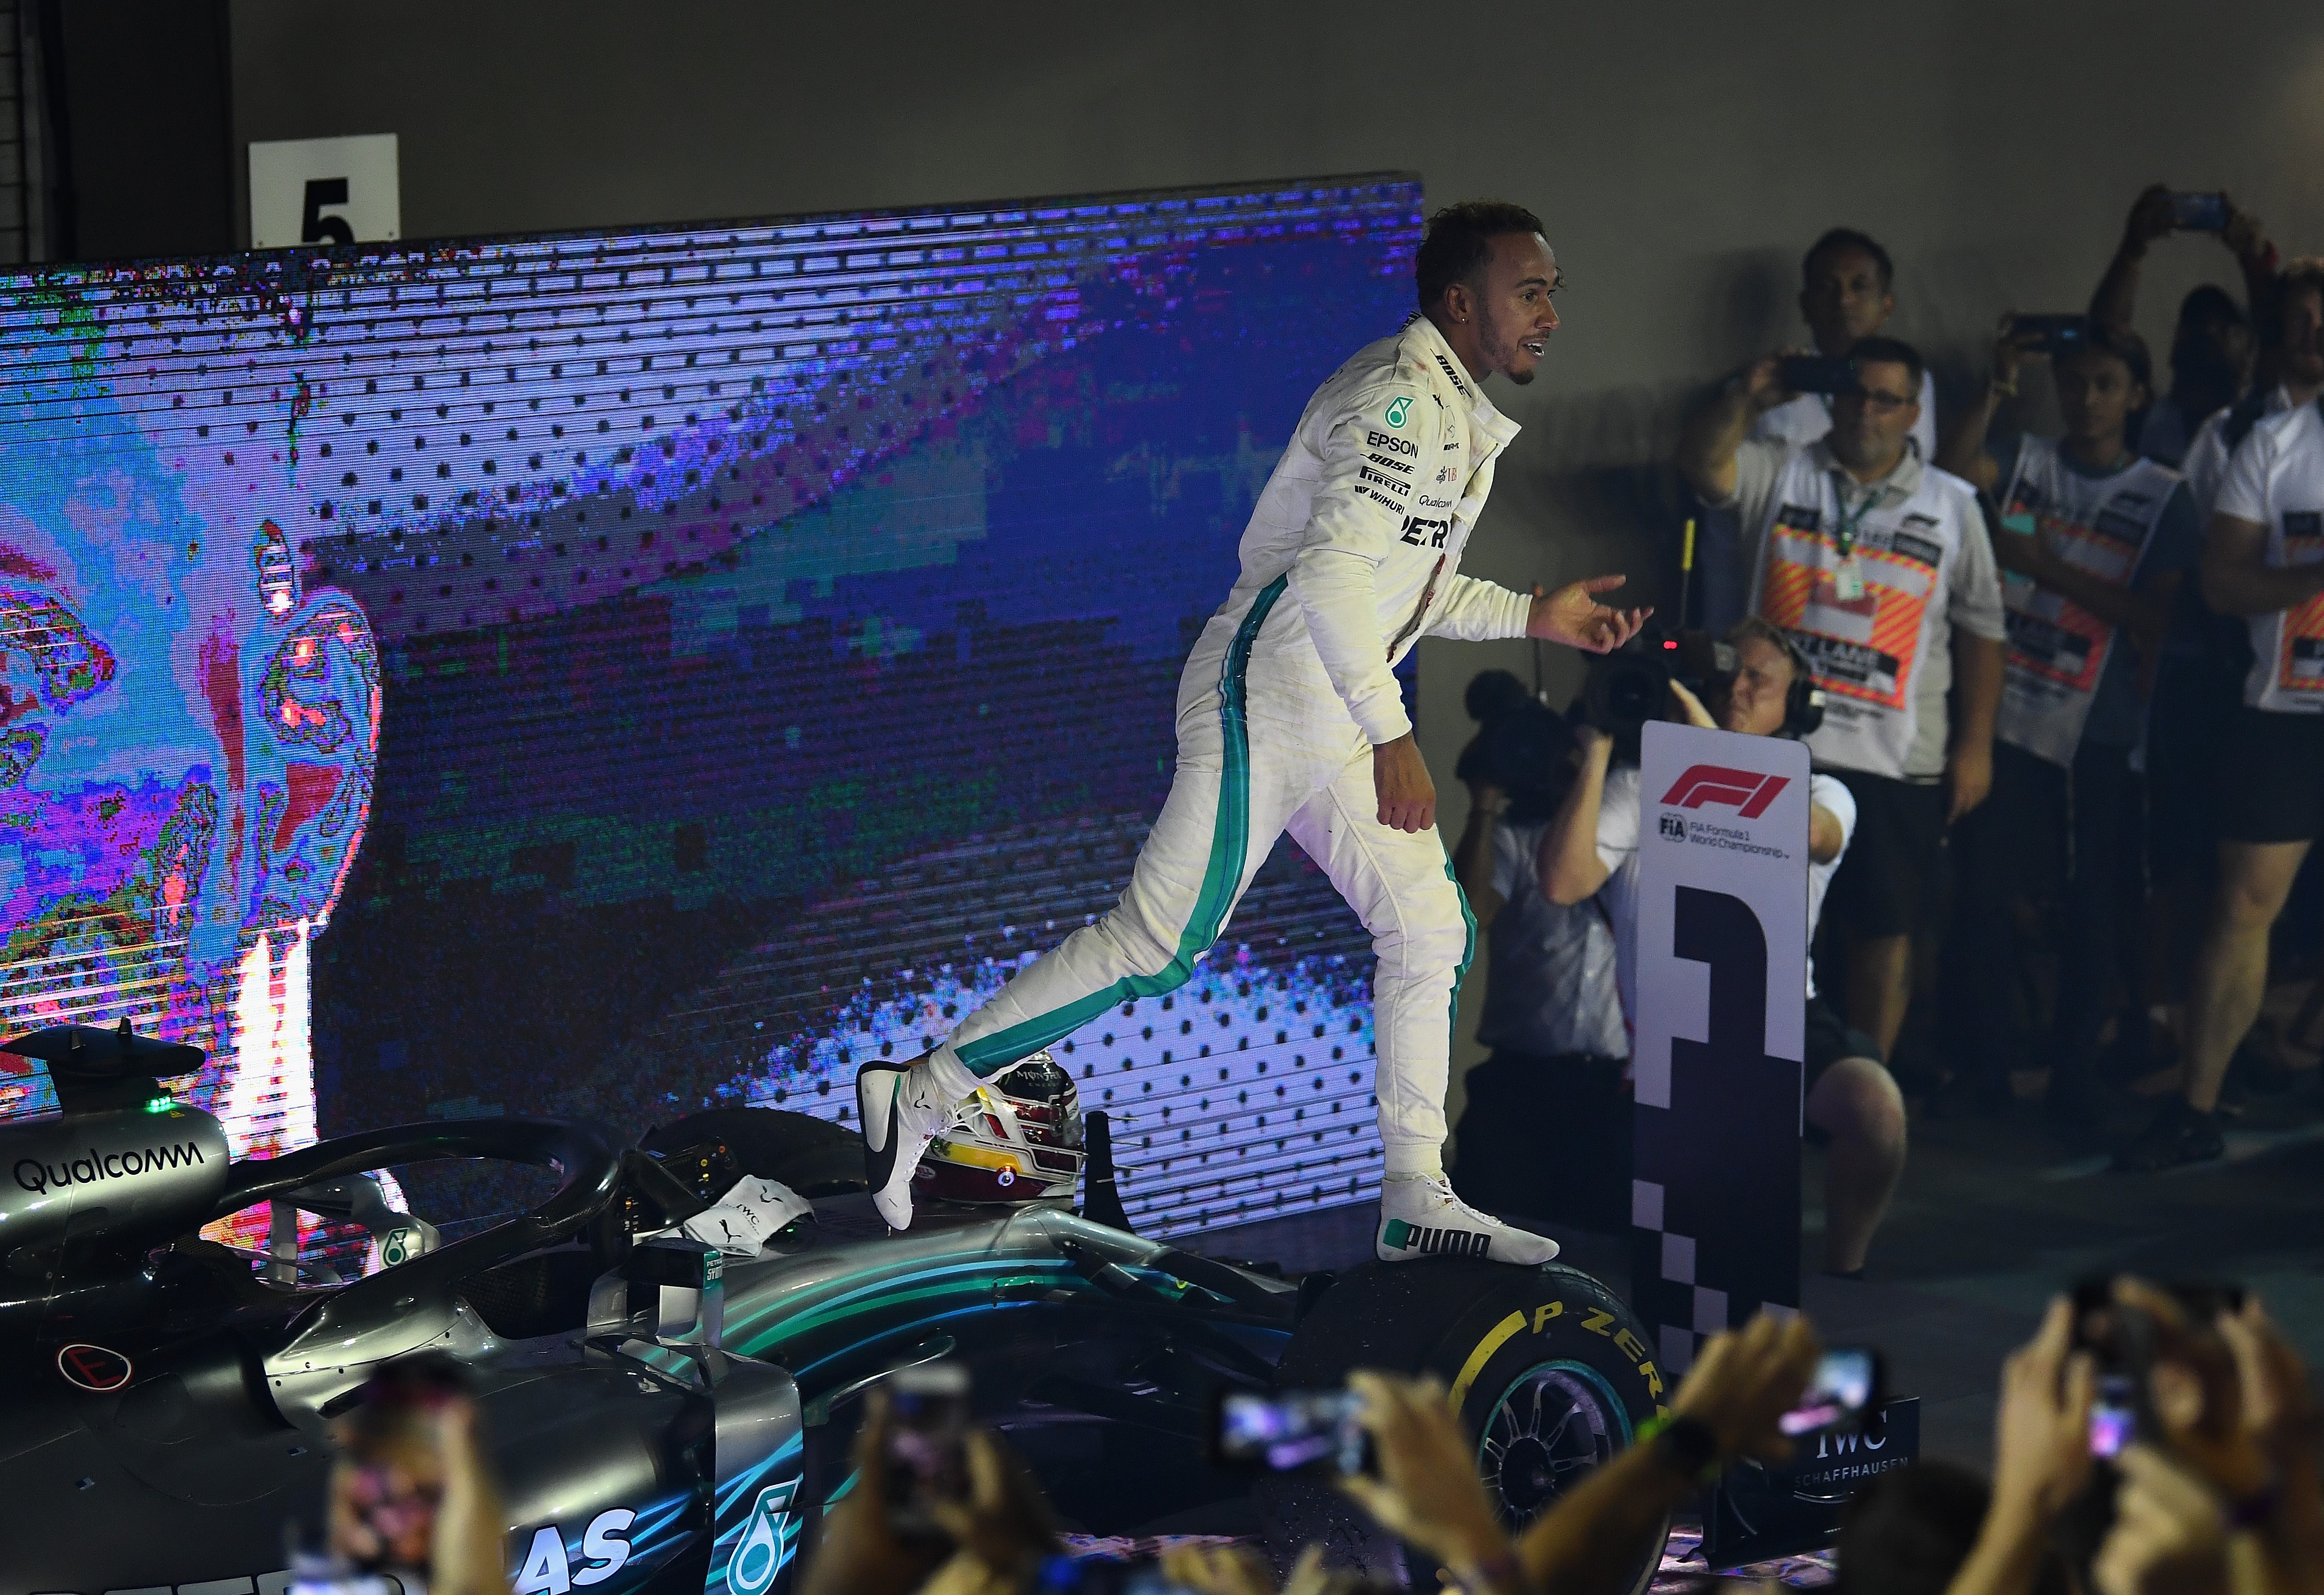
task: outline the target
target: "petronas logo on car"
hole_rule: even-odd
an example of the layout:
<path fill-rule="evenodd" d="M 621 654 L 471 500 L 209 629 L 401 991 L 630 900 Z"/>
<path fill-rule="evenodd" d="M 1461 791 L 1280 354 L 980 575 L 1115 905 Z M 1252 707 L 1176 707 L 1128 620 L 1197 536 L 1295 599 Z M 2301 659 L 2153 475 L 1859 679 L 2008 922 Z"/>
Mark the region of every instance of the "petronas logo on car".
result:
<path fill-rule="evenodd" d="M 789 1511 L 800 1481 L 792 1479 L 762 1489 L 753 1504 L 741 1538 L 726 1566 L 726 1584 L 731 1595 L 766 1595 L 794 1553 L 799 1526 L 796 1515 Z"/>
<path fill-rule="evenodd" d="M 1416 1226 L 1400 1219 L 1388 1221 L 1383 1234 L 1384 1244 L 1393 1249 L 1412 1249 L 1425 1255 L 1443 1254 L 1452 1256 L 1485 1258 L 1491 1240 L 1489 1233 Z"/>

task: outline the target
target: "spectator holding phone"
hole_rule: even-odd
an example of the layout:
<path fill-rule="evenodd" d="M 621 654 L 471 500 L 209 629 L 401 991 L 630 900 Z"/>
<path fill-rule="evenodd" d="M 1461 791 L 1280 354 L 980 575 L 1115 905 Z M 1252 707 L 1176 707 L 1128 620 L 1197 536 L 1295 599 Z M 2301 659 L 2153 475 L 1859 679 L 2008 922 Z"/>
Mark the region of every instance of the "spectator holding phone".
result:
<path fill-rule="evenodd" d="M 1970 1554 L 1949 1587 L 1949 1595 L 2031 1595 L 2050 1561 L 2052 1533 L 2081 1493 L 2091 1471 L 2089 1433 L 2097 1376 L 2092 1354 L 2076 1348 L 2073 1305 L 2061 1295 L 2051 1301 L 2036 1337 L 2011 1356 L 2004 1366 L 1997 1420 L 1992 1503 Z"/>
<path fill-rule="evenodd" d="M 2093 325 L 2053 349 L 2031 349 L 2006 318 L 1993 350 L 1995 386 L 2013 385 L 2022 357 L 2051 353 L 2066 433 L 2056 440 L 2025 435 L 1987 452 L 1980 426 L 1953 436 L 1948 465 L 2001 505 L 1996 543 L 2009 628 L 1991 800 L 1960 827 L 1950 970 L 1959 984 L 1948 1009 L 1961 1020 L 1961 1078 L 1988 1111 L 2008 1100 L 2008 1069 L 2023 1051 L 2008 998 L 2021 956 L 2012 905 L 2019 889 L 2064 860 L 2061 955 L 2047 1059 L 2052 1074 L 2046 1107 L 2054 1120 L 2081 1128 L 2094 1121 L 2098 1044 L 2119 986 L 2127 1023 L 2143 1025 L 2146 1007 L 2137 927 L 2144 896 L 2144 800 L 2133 755 L 2144 732 L 2146 698 L 2179 591 L 2200 558 L 2200 530 L 2190 499 L 2177 474 L 2133 450 L 2127 436 L 2150 398 L 2150 357 L 2136 333 Z"/>
<path fill-rule="evenodd" d="M 1668 1421 L 1566 1490 L 1512 1544 L 1478 1480 L 1475 1443 L 1459 1426 L 1437 1382 L 1359 1371 L 1349 1383 L 1366 1401 L 1361 1420 L 1374 1438 L 1379 1477 L 1350 1476 L 1341 1485 L 1386 1528 L 1434 1557 L 1459 1587 L 1475 1595 L 1612 1590 L 1655 1546 L 1669 1512 L 1729 1461 L 1743 1457 L 1780 1463 L 1792 1452 L 1778 1420 L 1799 1401 L 1821 1353 L 1815 1332 L 1803 1315 L 1775 1316 L 1763 1310 L 1743 1327 L 1710 1337 L 1672 1397 Z"/>
<path fill-rule="evenodd" d="M 1829 361 L 1848 361 L 1865 339 L 1879 336 L 1895 311 L 1893 263 L 1886 250 L 1866 233 L 1840 226 L 1829 231 L 1812 244 L 1803 260 L 1799 307 L 1816 351 Z M 1836 392 L 1793 392 L 1785 390 L 1753 416 L 1749 437 L 1804 446 L 1821 439 L 1834 429 Z M 1936 456 L 1937 410 L 1932 380 L 1924 370 L 1918 378 L 1918 412 L 1909 430 L 1910 443 L 1924 462 Z"/>
<path fill-rule="evenodd" d="M 2228 1061 L 2258 1015 L 2266 981 L 2269 932 L 2324 821 L 2324 409 L 2312 401 L 2255 422 L 2235 451 L 2207 531 L 2200 569 L 2203 595 L 2214 610 L 2247 619 L 2253 656 L 2241 707 L 2228 733 L 2218 772 L 2218 885 L 2189 993 L 2183 1098 L 2167 1102 L 2144 1133 L 2116 1157 L 2119 1169 L 2151 1170 L 2220 1157 L 2224 1148 L 2214 1115 Z M 2312 393 L 2324 384 L 2324 257 L 2288 263 L 2277 291 L 2282 372 Z"/>
<path fill-rule="evenodd" d="M 1847 949 L 1847 1023 L 1874 1039 L 1884 1062 L 1892 1054 L 1911 993 L 1912 945 L 1932 902 L 1947 827 L 1982 803 L 1990 782 L 1994 719 L 2003 687 L 2004 613 L 1991 546 L 1970 484 L 1923 459 L 1912 441 L 1923 412 L 1924 371 L 1918 352 L 1898 340 L 1871 337 L 1852 348 L 1856 390 L 1835 396 L 1830 435 L 1807 446 L 1747 437 L 1752 418 L 1784 401 L 1775 356 L 1762 360 L 1744 374 L 1737 401 L 1699 415 L 1680 444 L 1679 470 L 1705 502 L 1739 513 L 1752 612 L 1783 630 L 1805 655 L 1828 701 L 1822 726 L 1805 739 L 1816 766 L 1838 776 L 1856 799 L 1858 829 L 1848 859 L 1834 879 L 1829 904 Z"/>
<path fill-rule="evenodd" d="M 982 1427 L 967 1428 L 959 1437 L 961 1487 L 956 1496 L 907 1501 L 899 1498 L 895 1443 L 899 1424 L 888 1391 L 875 1387 L 865 1397 L 863 1424 L 853 1450 L 854 1486 L 825 1515 L 821 1540 L 798 1581 L 802 1595 L 909 1595 L 925 1589 L 936 1595 L 1010 1595 L 1029 1583 L 1043 1562 L 1059 1550 L 1052 1512 L 1037 1485 L 998 1434 Z"/>
<path fill-rule="evenodd" d="M 2171 351 L 2172 383 L 2133 440 L 2143 453 L 2181 470 L 2200 526 L 2207 526 L 2231 451 L 2259 419 L 2310 401 L 2316 393 L 2282 371 L 2276 286 L 2277 251 L 2259 222 L 2225 194 L 2173 194 L 2158 183 L 2140 195 L 2126 223 L 2123 242 L 2089 305 L 2094 323 L 2127 329 L 2134 317 L 2142 262 L 2150 245 L 2175 232 L 2212 232 L 2238 261 L 2249 311 L 2217 283 L 2198 285 L 2181 302 Z M 2159 1008 L 2176 1008 L 2217 884 L 2218 842 L 2211 777 L 2224 753 L 2224 730 L 2233 720 L 2248 654 L 2242 617 L 2216 613 L 2190 582 L 2181 592 L 2153 688 L 2147 743 L 2150 994 Z M 2150 1028 L 2143 1024 L 2127 1032 L 2129 1071 L 2138 1071 Z"/>
<path fill-rule="evenodd" d="M 2304 1369 L 2256 1300 L 2203 1287 L 2160 1287 L 2127 1276 L 2113 1281 L 2109 1313 L 2118 1345 L 2131 1319 L 2141 1327 L 2133 1342 L 2146 1353 L 2124 1369 L 2141 1388 L 2133 1401 L 2141 1432 L 2112 1461 L 2118 1476 L 2109 1524 L 2091 1559 L 2091 1584 L 2103 1595 L 2163 1595 L 2163 1591 L 2218 1590 L 2238 1595 L 2307 1595 L 2324 1587 L 2324 1494 L 2316 1466 L 2317 1416 Z"/>
<path fill-rule="evenodd" d="M 392 1588 L 386 1579 L 440 1595 L 504 1595 L 509 1586 L 504 1542 L 505 1512 L 492 1470 L 478 1443 L 475 1405 L 462 1365 L 440 1354 L 422 1353 L 385 1363 L 364 1383 L 357 1406 L 333 1425 L 338 1454 L 330 1477 L 327 1518 L 330 1574 L 319 1577 L 310 1569 L 301 1582 L 312 1589 L 366 1592 Z"/>
<path fill-rule="evenodd" d="M 1803 1115 L 1812 1131 L 1831 1138 L 1826 1167 L 1825 1272 L 1845 1277 L 1860 1276 L 1869 1245 L 1900 1177 L 1907 1147 L 1903 1096 L 1879 1058 L 1877 1044 L 1847 1027 L 1817 993 L 1812 967 L 1805 994 Z M 1540 837 L 1538 866 L 1545 893 L 1554 904 L 1603 903 L 1613 927 L 1626 1006 L 1634 1002 L 1640 797 L 1638 767 L 1611 764 L 1614 738 L 1594 726 L 1583 727 L 1582 775 Z M 1689 724 L 1752 735 L 1798 735 L 1814 687 L 1804 657 L 1786 634 L 1764 620 L 1749 616 L 1729 634 L 1737 667 L 1712 712 L 1683 686 L 1672 684 L 1677 707 Z M 1831 773 L 1811 776 L 1808 890 L 1809 939 L 1858 823 L 1857 801 L 1849 786 Z"/>
<path fill-rule="evenodd" d="M 1793 369 L 1802 376 L 1821 365 L 1816 391 L 1796 391 L 1779 381 L 1773 391 L 1750 391 L 1748 372 L 1730 380 L 1695 423 L 1713 432 L 1738 424 L 1749 438 L 1806 446 L 1824 437 L 1833 429 L 1835 399 L 1853 380 L 1844 366 L 1862 340 L 1879 336 L 1895 313 L 1894 263 L 1886 249 L 1863 231 L 1836 226 L 1816 240 L 1803 257 L 1798 306 L 1819 360 L 1801 360 Z M 1729 509 L 1707 504 L 1701 521 L 1703 623 L 1722 632 L 1745 612 L 1752 572 L 1740 552 L 1748 530 Z M 1910 430 L 1911 445 L 1923 462 L 1935 459 L 1937 449 L 1937 408 L 1932 379 L 1923 371 L 1918 382 L 1918 412 Z"/>
<path fill-rule="evenodd" d="M 2251 375 L 2253 351 L 2250 319 L 2223 289 L 2205 283 L 2190 291 L 2181 305 L 2171 353 L 2172 391 L 2155 402 L 2135 445 L 2148 456 L 2173 467 L 2181 464 L 2203 419 L 2237 401 Z M 2276 263 L 2276 253 L 2258 218 L 2237 207 L 2226 193 L 2175 193 L 2158 183 L 2142 191 L 2130 209 L 2121 242 L 2089 303 L 2089 320 L 2110 333 L 2132 328 L 2142 265 L 2152 244 L 2178 232 L 2212 233 L 2236 258 L 2255 309 L 2264 303 Z"/>

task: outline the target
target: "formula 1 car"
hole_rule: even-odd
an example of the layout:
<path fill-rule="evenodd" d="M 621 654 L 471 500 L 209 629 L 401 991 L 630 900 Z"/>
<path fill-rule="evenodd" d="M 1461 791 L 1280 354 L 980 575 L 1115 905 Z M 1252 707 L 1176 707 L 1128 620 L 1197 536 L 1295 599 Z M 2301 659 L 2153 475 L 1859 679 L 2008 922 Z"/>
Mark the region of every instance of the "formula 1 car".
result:
<path fill-rule="evenodd" d="M 1665 1390 L 1635 1320 L 1602 1286 L 1579 1272 L 1447 1258 L 1296 1277 L 1202 1258 L 1076 1213 L 1063 1196 L 981 1205 L 927 1202 L 908 1233 L 888 1234 L 862 1194 L 862 1142 L 844 1127 L 757 1108 L 696 1114 L 630 1146 L 602 1125 L 496 1119 L 383 1128 L 266 1160 L 230 1161 L 219 1123 L 159 1086 L 201 1065 L 199 1050 L 77 1026 L 0 1044 L 47 1062 L 62 1111 L 0 1128 L 0 1595 L 285 1595 L 287 1524 L 318 1529 L 332 1454 L 329 1426 L 382 1361 L 428 1348 L 466 1366 L 506 1498 L 513 1595 L 769 1594 L 790 1584 L 828 1504 L 850 1487 L 849 1450 L 862 1393 L 894 1369 L 945 1357 L 969 1366 L 978 1415 L 1005 1430 L 1076 1533 L 1242 1532 L 1285 1549 L 1321 1537 L 1378 1564 L 1380 1551 L 1333 1491 L 1299 1479 L 1222 1474 L 1206 1461 L 1211 1400 L 1218 1388 L 1334 1385 L 1357 1365 L 1435 1371 L 1448 1385 L 1500 1509 L 1523 1521 L 1628 1442 Z M 370 1171 L 438 1157 L 496 1158 L 554 1169 L 556 1190 L 530 1211 L 451 1241 L 386 1203 Z M 743 1260 L 669 1228 L 709 1210 L 723 1182 L 744 1176 L 781 1182 L 815 1207 Z M 298 1211 L 372 1236 L 374 1271 L 345 1279 L 299 1248 Z M 254 1257 L 199 1231 L 263 1203 L 274 1240 Z M 1093 1145 L 1090 1189 L 1108 1176 Z"/>

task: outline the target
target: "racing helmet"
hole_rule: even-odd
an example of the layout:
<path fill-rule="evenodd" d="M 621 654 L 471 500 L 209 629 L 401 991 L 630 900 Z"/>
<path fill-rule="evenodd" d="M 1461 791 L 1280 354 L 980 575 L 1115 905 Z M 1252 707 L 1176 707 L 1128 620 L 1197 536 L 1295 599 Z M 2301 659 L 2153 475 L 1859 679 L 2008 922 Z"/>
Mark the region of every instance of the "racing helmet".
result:
<path fill-rule="evenodd" d="M 934 1138 L 915 1172 L 914 1196 L 967 1203 L 1022 1203 L 1074 1194 L 1084 1160 L 1082 1120 L 1074 1080 L 1044 1049 L 989 1078 L 971 1098 L 955 1107 L 946 1126 Z"/>

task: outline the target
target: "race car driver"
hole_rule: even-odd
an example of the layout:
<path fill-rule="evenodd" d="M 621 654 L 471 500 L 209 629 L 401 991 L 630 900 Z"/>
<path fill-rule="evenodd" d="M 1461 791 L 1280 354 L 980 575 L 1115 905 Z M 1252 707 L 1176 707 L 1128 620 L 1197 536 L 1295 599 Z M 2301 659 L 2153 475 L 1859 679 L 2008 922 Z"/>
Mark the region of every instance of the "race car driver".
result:
<path fill-rule="evenodd" d="M 1025 969 L 927 1056 L 861 1068 L 856 1086 L 875 1205 L 892 1227 L 909 1226 L 913 1172 L 929 1141 L 981 1082 L 1125 1000 L 1166 992 L 1186 982 L 1279 835 L 1287 830 L 1348 900 L 1374 939 L 1377 1094 L 1386 1168 L 1376 1251 L 1386 1261 L 1446 1253 L 1534 1265 L 1556 1256 L 1555 1242 L 1502 1224 L 1457 1199 L 1442 1167 L 1452 1002 L 1474 946 L 1474 926 L 1435 828 L 1435 796 L 1392 670 L 1423 635 L 1475 640 L 1531 636 L 1600 652 L 1625 642 L 1646 617 L 1596 601 L 1624 578 L 1604 576 L 1534 597 L 1458 574 L 1462 553 L 1493 484 L 1495 462 L 1518 430 L 1481 391 L 1491 374 L 1529 383 L 1560 321 L 1552 305 L 1559 269 L 1536 217 L 1513 204 L 1472 200 L 1434 216 L 1415 262 L 1419 310 L 1401 334 L 1366 346 L 1312 397 L 1240 541 L 1240 577 L 1191 651 L 1176 701 L 1177 761 L 1173 786 L 1117 907 Z"/>

